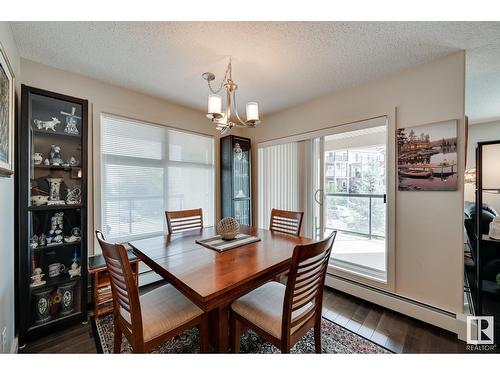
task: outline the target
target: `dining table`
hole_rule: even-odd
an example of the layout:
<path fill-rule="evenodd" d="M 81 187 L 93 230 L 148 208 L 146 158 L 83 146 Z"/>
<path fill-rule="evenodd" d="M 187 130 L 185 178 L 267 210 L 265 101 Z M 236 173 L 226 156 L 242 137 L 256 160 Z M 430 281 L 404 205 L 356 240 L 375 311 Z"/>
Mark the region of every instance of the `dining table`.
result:
<path fill-rule="evenodd" d="M 259 241 L 220 252 L 206 247 L 195 241 L 217 236 L 215 227 L 209 227 L 133 241 L 129 243 L 135 255 L 160 276 L 175 287 L 209 316 L 209 333 L 211 344 L 217 352 L 226 353 L 230 350 L 229 343 L 229 307 L 233 301 L 288 270 L 290 265 L 293 251 L 296 245 L 302 245 L 316 242 L 312 239 L 250 226 L 240 225 L 240 233 L 258 237 Z"/>

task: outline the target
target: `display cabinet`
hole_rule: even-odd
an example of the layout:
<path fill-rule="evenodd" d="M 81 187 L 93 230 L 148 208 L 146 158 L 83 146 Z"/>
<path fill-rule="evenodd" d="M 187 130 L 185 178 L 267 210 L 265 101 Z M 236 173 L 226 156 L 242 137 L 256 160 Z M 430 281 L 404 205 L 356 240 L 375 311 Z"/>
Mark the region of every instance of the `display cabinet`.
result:
<path fill-rule="evenodd" d="M 241 224 L 252 225 L 252 207 L 251 184 L 251 139 L 230 135 L 220 139 L 221 165 L 221 209 L 222 217 L 234 217 Z"/>
<path fill-rule="evenodd" d="M 22 85 L 21 119 L 17 134 L 18 155 L 17 159 L 18 213 L 19 217 L 17 221 L 18 275 L 17 301 L 20 345 L 24 344 L 29 338 L 57 330 L 66 325 L 86 321 L 87 317 L 87 144 L 88 102 L 84 100 Z"/>
<path fill-rule="evenodd" d="M 490 316 L 494 317 L 495 338 L 499 337 L 500 333 L 500 228 L 498 216 L 489 220 L 476 212 L 476 228 L 475 232 L 476 250 L 475 258 L 476 262 L 476 287 L 475 310 L 476 316 Z M 476 208 L 498 201 L 498 194 L 500 194 L 500 170 L 497 165 L 500 157 L 500 140 L 495 141 L 479 142 L 476 149 Z"/>

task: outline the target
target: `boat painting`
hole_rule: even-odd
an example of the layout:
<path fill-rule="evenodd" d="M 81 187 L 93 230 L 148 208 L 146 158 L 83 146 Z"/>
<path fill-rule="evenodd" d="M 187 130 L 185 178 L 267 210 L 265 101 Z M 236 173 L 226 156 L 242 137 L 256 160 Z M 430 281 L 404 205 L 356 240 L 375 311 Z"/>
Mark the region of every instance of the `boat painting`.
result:
<path fill-rule="evenodd" d="M 403 191 L 453 191 L 458 189 L 457 156 L 457 120 L 452 120 L 432 124 L 396 129 L 398 173 L 398 190 Z"/>

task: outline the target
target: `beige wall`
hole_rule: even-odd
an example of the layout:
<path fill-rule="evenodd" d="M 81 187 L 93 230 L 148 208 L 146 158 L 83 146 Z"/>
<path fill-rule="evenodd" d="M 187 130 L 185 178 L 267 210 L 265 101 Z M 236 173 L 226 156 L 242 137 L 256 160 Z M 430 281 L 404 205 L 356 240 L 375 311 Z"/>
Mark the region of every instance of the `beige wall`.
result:
<path fill-rule="evenodd" d="M 15 324 L 15 265 L 14 258 L 15 254 L 14 243 L 14 176 L 8 178 L 0 177 L 0 238 L 1 242 L 0 251 L 1 266 L 0 277 L 0 352 L 1 350 L 1 334 L 6 327 L 6 345 L 4 352 L 8 353 L 14 350 Z M 17 80 L 20 70 L 20 61 L 17 49 L 13 39 L 12 33 L 8 22 L 0 22 L 0 42 L 3 46 Z M 18 92 L 16 96 L 20 97 Z"/>
<path fill-rule="evenodd" d="M 93 254 L 93 219 L 98 213 L 94 208 L 94 203 L 99 202 L 99 189 L 92 189 L 94 178 L 99 182 L 99 177 L 92 173 L 98 169 L 98 161 L 100 118 L 101 112 L 111 113 L 154 123 L 214 136 L 216 174 L 216 217 L 220 218 L 219 157 L 219 136 L 214 127 L 206 118 L 202 112 L 178 105 L 158 98 L 116 86 L 97 80 L 51 67 L 21 58 L 21 80 L 23 84 L 77 97 L 87 99 L 89 103 L 89 126 L 93 133 L 89 138 L 89 152 L 95 156 L 89 155 L 89 247 L 89 253 Z"/>
<path fill-rule="evenodd" d="M 244 135 L 252 138 L 255 147 L 261 142 L 383 115 L 390 115 L 390 128 L 412 126 L 453 119 L 459 120 L 459 147 L 464 148 L 464 98 L 465 52 L 460 52 L 439 60 L 388 76 L 382 79 L 317 99 L 307 103 L 263 118 L 262 124 L 256 129 L 244 131 Z M 451 312 L 461 313 L 463 309 L 463 182 L 457 192 L 388 192 L 395 195 L 395 273 L 393 292 L 404 297 Z M 254 210 L 257 210 L 257 159 L 254 151 Z M 460 174 L 464 171 L 463 151 L 458 165 Z M 393 161 L 395 155 L 388 155 Z M 394 107 L 397 115 L 394 119 Z M 388 172 L 395 173 L 395 168 Z"/>

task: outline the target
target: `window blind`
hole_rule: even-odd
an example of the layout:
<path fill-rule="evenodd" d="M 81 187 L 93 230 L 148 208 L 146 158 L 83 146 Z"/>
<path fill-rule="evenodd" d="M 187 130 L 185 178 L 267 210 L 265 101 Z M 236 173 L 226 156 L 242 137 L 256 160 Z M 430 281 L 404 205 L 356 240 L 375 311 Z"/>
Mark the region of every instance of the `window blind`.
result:
<path fill-rule="evenodd" d="M 212 226 L 214 222 L 214 196 L 215 192 L 214 179 L 214 142 L 212 137 L 187 132 L 107 114 L 101 114 L 101 211 L 102 229 L 107 238 L 115 242 L 147 237 L 164 233 L 166 228 L 164 211 L 197 208 L 203 208 L 204 226 Z"/>
<path fill-rule="evenodd" d="M 299 206 L 299 146 L 298 142 L 289 143 L 259 148 L 258 153 L 259 176 L 258 177 L 258 198 L 259 228 L 269 228 L 270 213 L 272 208 L 287 210 L 298 210 Z"/>

